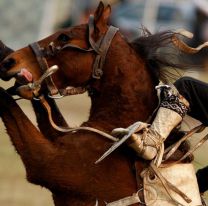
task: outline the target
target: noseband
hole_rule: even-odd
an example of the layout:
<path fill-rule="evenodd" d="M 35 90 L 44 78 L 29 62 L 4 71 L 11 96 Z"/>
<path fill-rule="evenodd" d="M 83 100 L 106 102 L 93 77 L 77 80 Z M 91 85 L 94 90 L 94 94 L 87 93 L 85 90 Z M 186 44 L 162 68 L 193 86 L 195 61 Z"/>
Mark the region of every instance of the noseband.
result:
<path fill-rule="evenodd" d="M 46 57 L 51 56 L 55 56 L 61 51 L 68 48 L 75 49 L 79 50 L 83 52 L 95 52 L 96 56 L 93 65 L 92 74 L 92 78 L 95 79 L 99 79 L 102 77 L 103 73 L 103 68 L 109 48 L 114 37 L 119 29 L 115 27 L 111 26 L 108 29 L 108 30 L 104 36 L 102 37 L 96 42 L 93 40 L 92 36 L 94 32 L 94 17 L 92 14 L 89 19 L 88 27 L 89 31 L 88 36 L 90 47 L 87 49 L 79 47 L 79 46 L 68 43 L 61 47 L 62 46 L 55 46 L 53 41 L 46 47 L 42 47 L 36 42 L 29 45 L 29 46 L 32 50 L 36 58 L 38 63 L 41 70 L 41 73 L 44 74 L 49 68 Z M 56 98 L 56 95 L 62 95 L 59 97 L 65 96 L 70 94 L 71 90 L 70 91 L 66 88 L 64 89 L 58 90 L 54 82 L 53 81 L 52 76 L 48 76 L 45 80 L 46 80 L 47 87 L 52 98 Z M 83 91 L 82 88 L 81 91 Z"/>

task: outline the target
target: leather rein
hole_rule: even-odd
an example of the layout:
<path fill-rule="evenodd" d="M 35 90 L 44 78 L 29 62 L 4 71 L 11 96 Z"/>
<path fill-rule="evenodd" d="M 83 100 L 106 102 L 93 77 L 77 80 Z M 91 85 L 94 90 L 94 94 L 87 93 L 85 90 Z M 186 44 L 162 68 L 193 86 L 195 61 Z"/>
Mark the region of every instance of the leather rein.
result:
<path fill-rule="evenodd" d="M 92 78 L 95 79 L 99 79 L 102 77 L 103 73 L 103 68 L 106 58 L 109 49 L 112 41 L 119 29 L 115 27 L 111 26 L 108 29 L 108 30 L 104 36 L 102 36 L 96 43 L 93 39 L 92 36 L 94 32 L 94 17 L 95 16 L 91 15 L 90 16 L 88 24 L 88 37 L 90 45 L 89 49 L 82 48 L 76 45 L 72 44 L 69 43 L 62 46 L 55 46 L 53 41 L 48 46 L 43 48 L 36 42 L 29 45 L 35 56 L 41 70 L 41 73 L 44 74 L 49 68 L 48 63 L 46 58 L 50 56 L 55 56 L 60 52 L 65 49 L 69 48 L 79 50 L 83 52 L 95 52 L 96 56 L 94 62 L 92 72 Z M 83 93 L 86 91 L 86 88 L 80 87 L 74 88 L 68 87 L 64 89 L 58 89 L 53 81 L 52 77 L 50 74 L 45 80 L 47 87 L 49 91 L 49 97 L 54 98 L 54 99 L 61 98 L 64 96 Z M 34 95 L 37 96 L 37 94 Z"/>

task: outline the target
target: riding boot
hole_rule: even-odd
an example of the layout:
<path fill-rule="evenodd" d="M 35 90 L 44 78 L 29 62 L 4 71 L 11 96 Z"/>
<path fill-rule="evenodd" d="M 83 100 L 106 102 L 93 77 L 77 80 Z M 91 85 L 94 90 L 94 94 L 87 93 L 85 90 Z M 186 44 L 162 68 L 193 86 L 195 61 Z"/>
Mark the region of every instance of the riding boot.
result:
<path fill-rule="evenodd" d="M 136 151 L 138 155 L 142 157 L 147 160 L 153 160 L 161 148 L 161 146 L 172 130 L 180 123 L 187 112 L 189 107 L 189 103 L 188 102 L 184 97 L 180 95 L 176 89 L 174 87 L 173 92 L 169 90 L 168 92 L 163 99 L 160 105 L 160 107 L 154 120 L 151 126 L 150 127 L 145 129 L 139 133 L 136 133 L 132 135 L 129 141 L 130 141 L 128 145 Z"/>

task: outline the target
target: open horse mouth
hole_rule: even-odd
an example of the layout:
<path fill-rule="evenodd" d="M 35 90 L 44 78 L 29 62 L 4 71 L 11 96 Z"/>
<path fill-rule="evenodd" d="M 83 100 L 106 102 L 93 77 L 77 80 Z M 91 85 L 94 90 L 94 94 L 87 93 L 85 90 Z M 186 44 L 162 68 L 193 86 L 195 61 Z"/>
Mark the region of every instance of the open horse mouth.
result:
<path fill-rule="evenodd" d="M 23 68 L 19 71 L 14 73 L 7 74 L 7 76 L 2 77 L 1 75 L 1 79 L 6 80 L 4 81 L 9 81 L 10 79 L 15 78 L 16 81 L 15 82 L 14 86 L 11 87 L 7 89 L 7 92 L 12 95 L 17 95 L 22 96 L 19 93 L 19 89 L 20 87 L 24 87 L 24 85 L 29 85 L 27 84 L 33 82 L 33 77 L 32 75 L 27 69 Z M 31 91 L 27 91 L 27 94 L 28 92 L 31 100 L 32 93 Z"/>
<path fill-rule="evenodd" d="M 18 72 L 16 73 L 15 77 L 17 82 L 21 84 L 25 84 L 29 83 L 33 81 L 33 77 L 31 73 L 25 68 L 23 68 Z"/>
<path fill-rule="evenodd" d="M 0 72 L 0 79 L 5 80 L 3 81 L 8 81 L 12 79 L 13 78 L 15 78 L 17 83 L 21 84 L 22 85 L 30 83 L 33 81 L 33 76 L 26 68 L 22 68 L 18 71 L 14 72 Z"/>

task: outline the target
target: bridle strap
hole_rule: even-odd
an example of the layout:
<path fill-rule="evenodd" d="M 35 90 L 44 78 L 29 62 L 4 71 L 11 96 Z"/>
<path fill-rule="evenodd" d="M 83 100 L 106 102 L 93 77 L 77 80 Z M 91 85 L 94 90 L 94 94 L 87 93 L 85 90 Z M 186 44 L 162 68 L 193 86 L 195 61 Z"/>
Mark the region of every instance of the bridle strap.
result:
<path fill-rule="evenodd" d="M 102 37 L 96 42 L 93 40 L 92 36 L 94 32 L 94 16 L 92 15 L 90 15 L 88 27 L 89 27 L 89 41 L 91 48 L 87 49 L 82 48 L 76 45 L 68 44 L 65 45 L 61 48 L 59 49 L 62 50 L 68 48 L 72 48 L 77 49 L 81 51 L 88 52 L 94 51 L 97 53 L 93 66 L 92 77 L 95 79 L 100 79 L 103 74 L 103 68 L 106 58 L 106 56 L 107 54 L 113 39 L 119 29 L 115 27 L 111 26 L 108 29 L 108 30 L 104 36 Z"/>
<path fill-rule="evenodd" d="M 79 47 L 79 46 L 68 43 L 68 44 L 65 45 L 58 50 L 61 51 L 65 49 L 70 48 L 76 49 L 80 51 L 87 52 L 91 52 L 95 50 L 92 48 L 87 49 Z"/>
<path fill-rule="evenodd" d="M 118 28 L 111 26 L 110 26 L 107 32 L 103 38 L 99 47 L 99 49 L 100 53 L 96 55 L 95 61 L 93 66 L 93 70 L 92 77 L 96 79 L 100 79 L 103 74 L 103 68 L 106 58 L 106 56 L 107 54 L 113 39 L 116 34 L 118 30 Z"/>
<path fill-rule="evenodd" d="M 36 43 L 33 43 L 29 45 L 35 55 L 41 70 L 42 74 L 44 74 L 49 67 L 48 66 L 47 60 L 46 60 L 44 56 L 41 48 L 38 43 L 34 42 Z M 59 93 L 59 92 L 53 81 L 51 76 L 50 75 L 47 79 L 46 77 L 46 83 L 51 95 L 55 95 Z"/>
<path fill-rule="evenodd" d="M 92 15 L 90 15 L 88 24 L 89 32 L 89 42 L 94 51 L 98 54 L 102 53 L 101 52 L 100 47 L 101 40 L 98 40 L 96 43 L 93 39 L 94 29 L 94 16 Z"/>
<path fill-rule="evenodd" d="M 40 45 L 36 42 L 29 45 L 33 52 L 36 57 L 36 58 L 41 69 L 42 75 L 46 72 L 49 67 L 46 58 L 46 56 L 50 55 L 54 56 L 59 52 L 65 49 L 70 48 L 76 49 L 80 51 L 87 52 L 93 52 L 93 50 L 96 54 L 95 60 L 93 65 L 92 74 L 92 78 L 96 79 L 100 79 L 103 74 L 103 68 L 106 58 L 107 54 L 113 39 L 119 29 L 115 27 L 111 26 L 108 29 L 105 35 L 95 42 L 93 38 L 92 38 L 94 31 L 94 17 L 92 14 L 89 19 L 89 25 L 88 23 L 89 31 L 89 37 L 90 48 L 87 49 L 79 47 L 79 46 L 68 43 L 63 46 L 55 46 L 53 42 L 50 43 L 48 49 L 47 47 L 41 48 Z M 47 86 L 50 92 L 50 95 L 53 95 L 60 94 L 53 81 L 51 76 L 49 76 L 46 80 Z M 69 92 L 63 92 L 63 89 L 62 92 L 67 94 Z"/>

